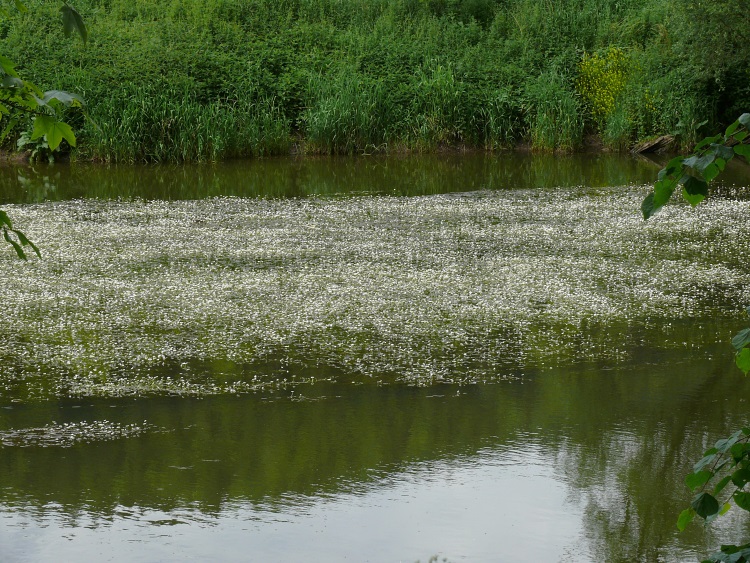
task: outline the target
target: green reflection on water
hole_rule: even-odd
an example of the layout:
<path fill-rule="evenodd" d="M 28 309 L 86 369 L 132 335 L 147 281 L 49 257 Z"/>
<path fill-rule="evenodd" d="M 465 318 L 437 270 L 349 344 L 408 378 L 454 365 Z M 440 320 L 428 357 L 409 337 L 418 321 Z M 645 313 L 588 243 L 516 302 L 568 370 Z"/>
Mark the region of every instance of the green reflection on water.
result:
<path fill-rule="evenodd" d="M 7 438 L 10 428 L 41 428 L 55 420 L 58 424 L 100 421 L 149 427 L 142 435 L 68 446 L 24 447 L 22 443 L 0 449 L 0 504 L 42 518 L 50 502 L 74 520 L 84 515 L 105 521 L 124 507 L 156 508 L 165 511 L 188 507 L 203 514 L 217 514 L 241 501 L 265 509 L 280 510 L 299 501 L 295 495 L 316 496 L 377 488 L 380 479 L 422 461 L 457 458 L 468 461 L 481 450 L 492 449 L 507 457 L 509 463 L 523 465 L 531 451 L 542 451 L 546 462 L 565 483 L 575 504 L 584 510 L 583 524 L 589 560 L 626 561 L 674 560 L 675 555 L 704 550 L 717 538 L 704 536 L 698 526 L 678 536 L 673 521 L 689 495 L 680 478 L 704 446 L 706 436 L 719 436 L 739 423 L 740 401 L 750 388 L 747 380 L 739 379 L 729 359 L 715 361 L 644 349 L 632 351 L 637 360 L 620 366 L 588 365 L 527 374 L 522 380 L 491 385 L 415 387 L 321 384 L 260 395 L 198 399 L 92 400 L 5 406 L 0 412 L 0 435 Z M 519 526 L 533 526 L 538 512 L 567 510 L 564 506 L 546 506 L 544 499 L 531 499 L 526 514 L 519 515 Z"/>
<path fill-rule="evenodd" d="M 511 154 L 492 155 L 477 153 L 470 154 L 393 157 L 274 159 L 229 162 L 218 165 L 168 166 L 111 166 L 78 164 L 51 166 L 0 166 L 0 203 L 33 203 L 81 198 L 167 200 L 194 199 L 222 196 L 255 197 L 300 197 L 354 193 L 413 196 L 485 189 L 508 189 L 587 185 L 592 187 L 651 182 L 658 167 L 651 162 L 620 155 L 575 155 L 560 157 L 545 155 Z"/>

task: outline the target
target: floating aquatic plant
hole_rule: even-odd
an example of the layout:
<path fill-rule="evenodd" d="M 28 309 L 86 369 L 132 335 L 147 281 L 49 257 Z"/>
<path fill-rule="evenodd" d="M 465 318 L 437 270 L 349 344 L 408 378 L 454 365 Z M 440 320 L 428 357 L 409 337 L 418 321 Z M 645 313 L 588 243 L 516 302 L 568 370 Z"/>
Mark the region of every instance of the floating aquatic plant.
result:
<path fill-rule="evenodd" d="M 740 252 L 750 241 L 744 225 L 750 203 L 717 199 L 693 211 L 678 205 L 665 210 L 658 221 L 643 223 L 637 211 L 645 186 L 604 189 L 518 190 L 409 198 L 359 197 L 340 199 L 266 200 L 231 198 L 170 202 L 88 200 L 12 207 L 12 215 L 45 252 L 45 259 L 21 263 L 10 253 L 0 259 L 0 293 L 7 321 L 0 345 L 0 393 L 7 397 L 164 393 L 187 394 L 238 392 L 322 377 L 427 384 L 444 381 L 473 382 L 513 377 L 519 370 L 562 361 L 623 358 L 639 340 L 639 331 L 656 330 L 665 346 L 682 346 L 683 339 L 661 325 L 704 319 L 736 310 L 736 303 L 747 301 L 750 277 Z M 714 331 L 702 331 L 706 339 L 724 339 Z M 323 366 L 336 372 L 314 371 Z"/>

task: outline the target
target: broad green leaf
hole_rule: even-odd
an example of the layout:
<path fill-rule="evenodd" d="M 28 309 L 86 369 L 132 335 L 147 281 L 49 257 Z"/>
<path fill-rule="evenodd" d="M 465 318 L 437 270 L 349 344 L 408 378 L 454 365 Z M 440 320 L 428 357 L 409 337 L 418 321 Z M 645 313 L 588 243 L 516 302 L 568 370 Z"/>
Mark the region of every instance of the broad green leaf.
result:
<path fill-rule="evenodd" d="M 4 238 L 8 243 L 12 245 L 17 254 L 20 259 L 26 260 L 27 258 L 25 253 L 20 245 L 10 237 L 7 229 L 3 227 L 3 234 Z"/>
<path fill-rule="evenodd" d="M 748 132 L 746 131 L 740 131 L 734 135 L 734 139 L 738 142 L 743 142 L 748 136 Z"/>
<path fill-rule="evenodd" d="M 739 462 L 746 456 L 748 451 L 750 450 L 750 446 L 745 442 L 741 442 L 733 445 L 729 450 L 732 457 L 735 462 Z M 747 436 L 746 432 L 744 436 Z M 743 429 L 744 434 L 745 429 Z"/>
<path fill-rule="evenodd" d="M 750 159 L 750 145 L 746 144 L 739 144 L 735 145 L 733 149 L 736 154 L 741 156 L 747 159 Z"/>
<path fill-rule="evenodd" d="M 67 107 L 72 106 L 81 106 L 85 105 L 83 99 L 78 95 L 59 90 L 51 90 L 44 93 L 42 100 L 44 103 L 48 103 L 53 100 L 56 100 L 62 103 Z"/>
<path fill-rule="evenodd" d="M 37 246 L 27 238 L 23 232 L 14 229 L 13 231 L 18 238 L 22 246 L 30 246 L 38 257 L 41 258 L 41 253 Z"/>
<path fill-rule="evenodd" d="M 713 494 L 718 495 L 726 486 L 731 480 L 731 476 L 727 475 L 718 482 L 714 488 Z"/>
<path fill-rule="evenodd" d="M 679 516 L 677 522 L 677 526 L 678 530 L 682 532 L 686 527 L 694 518 L 696 514 L 695 510 L 693 508 L 689 508 L 682 511 Z"/>
<path fill-rule="evenodd" d="M 88 32 L 81 16 L 76 10 L 67 4 L 64 4 L 60 9 L 62 16 L 64 32 L 67 38 L 74 32 L 78 33 L 85 45 L 88 38 Z"/>
<path fill-rule="evenodd" d="M 731 480 L 735 486 L 741 489 L 750 481 L 750 469 L 746 466 L 740 468 L 731 475 Z"/>
<path fill-rule="evenodd" d="M 722 158 L 726 160 L 730 160 L 734 156 L 734 152 L 731 148 L 726 146 L 722 144 L 711 144 L 711 151 L 715 154 L 716 158 Z"/>
<path fill-rule="evenodd" d="M 12 222 L 11 220 L 5 211 L 0 210 L 0 226 L 7 226 L 7 227 L 12 229 Z"/>
<path fill-rule="evenodd" d="M 750 129 L 750 113 L 744 113 L 738 118 L 738 122 L 746 128 Z"/>
<path fill-rule="evenodd" d="M 701 492 L 695 496 L 691 504 L 692 507 L 698 515 L 705 519 L 706 518 L 717 513 L 720 509 L 717 499 L 710 494 L 705 492 Z"/>
<path fill-rule="evenodd" d="M 695 147 L 695 151 L 698 151 L 703 148 L 707 146 L 720 140 L 722 137 L 721 135 L 718 135 L 710 137 L 704 139 L 698 143 Z"/>
<path fill-rule="evenodd" d="M 683 194 L 684 199 L 690 203 L 694 207 L 707 197 L 708 193 L 708 183 L 690 175 L 684 183 Z"/>
<path fill-rule="evenodd" d="M 644 219 L 648 219 L 658 210 L 654 208 L 653 202 L 654 198 L 654 194 L 650 193 L 643 201 L 641 205 L 641 208 Z"/>
<path fill-rule="evenodd" d="M 8 124 L 4 130 L 0 134 L 0 143 L 5 140 L 7 136 L 13 129 L 18 122 L 18 118 L 14 118 L 9 120 Z"/>
<path fill-rule="evenodd" d="M 17 77 L 6 75 L 0 82 L 0 88 L 7 89 L 19 89 L 23 88 L 24 84 L 22 80 Z"/>
<path fill-rule="evenodd" d="M 18 76 L 15 70 L 15 66 L 13 62 L 9 59 L 1 55 L 0 56 L 0 67 L 4 73 L 10 76 L 16 77 Z"/>
<path fill-rule="evenodd" d="M 733 347 L 738 351 L 745 347 L 748 344 L 750 344 L 750 328 L 746 328 L 741 331 L 733 337 L 732 342 Z"/>
<path fill-rule="evenodd" d="M 664 178 L 666 179 L 656 182 L 654 189 L 654 193 L 653 204 L 655 209 L 659 209 L 668 202 L 674 191 L 678 183 L 678 180 L 670 178 Z"/>
<path fill-rule="evenodd" d="M 717 158 L 715 162 L 706 167 L 703 172 L 703 176 L 706 182 L 711 182 L 724 168 L 726 161 Z"/>
<path fill-rule="evenodd" d="M 701 175 L 703 175 L 703 171 L 714 162 L 717 156 L 716 151 L 712 149 L 706 152 L 704 155 L 700 156 L 695 155 L 684 160 L 684 165 L 696 171 Z"/>
<path fill-rule="evenodd" d="M 730 449 L 739 439 L 741 435 L 741 431 L 737 431 L 727 438 L 723 439 L 717 441 L 715 445 L 716 450 L 723 453 Z"/>
<path fill-rule="evenodd" d="M 730 137 L 739 127 L 740 126 L 739 121 L 735 121 L 727 127 L 725 134 L 725 137 Z"/>
<path fill-rule="evenodd" d="M 685 479 L 686 485 L 692 490 L 699 488 L 706 484 L 711 478 L 715 474 L 711 471 L 703 470 L 696 473 L 692 473 L 687 475 Z"/>
<path fill-rule="evenodd" d="M 735 358 L 735 362 L 738 368 L 746 375 L 750 372 L 750 348 L 744 348 L 737 353 Z"/>
<path fill-rule="evenodd" d="M 14 0 L 15 5 L 17 10 L 23 13 L 27 12 L 27 7 L 19 0 Z"/>
<path fill-rule="evenodd" d="M 716 450 L 712 449 L 707 451 L 703 458 L 697 462 L 694 466 L 694 472 L 699 472 L 709 465 L 715 460 L 716 456 Z"/>
<path fill-rule="evenodd" d="M 733 496 L 735 503 L 741 508 L 746 511 L 750 511 L 750 493 L 742 491 L 737 491 Z"/>
<path fill-rule="evenodd" d="M 725 503 L 720 510 L 718 514 L 721 516 L 722 515 L 726 514 L 731 508 L 731 504 L 729 503 Z"/>
<path fill-rule="evenodd" d="M 72 130 L 68 124 L 58 121 L 50 116 L 43 115 L 35 117 L 34 122 L 34 126 L 31 138 L 33 140 L 44 137 L 47 142 L 50 149 L 54 151 L 58 148 L 63 138 L 66 139 L 71 146 L 76 146 L 76 139 Z"/>

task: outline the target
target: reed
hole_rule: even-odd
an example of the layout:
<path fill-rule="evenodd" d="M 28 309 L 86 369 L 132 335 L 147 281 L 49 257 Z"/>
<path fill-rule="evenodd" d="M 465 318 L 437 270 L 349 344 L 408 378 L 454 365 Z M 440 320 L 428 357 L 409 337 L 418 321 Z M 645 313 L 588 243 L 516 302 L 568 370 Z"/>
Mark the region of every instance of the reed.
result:
<path fill-rule="evenodd" d="M 525 142 L 540 150 L 574 150 L 585 132 L 599 134 L 609 146 L 625 147 L 641 138 L 719 122 L 728 98 L 734 107 L 750 107 L 750 92 L 743 81 L 714 82 L 709 76 L 725 76 L 721 67 L 712 74 L 700 70 L 700 60 L 686 54 L 695 20 L 677 0 L 376 0 L 170 0 L 166 3 L 108 0 L 106 10 L 98 0 L 76 0 L 92 31 L 88 47 L 63 41 L 44 49 L 50 58 L 29 55 L 27 45 L 48 45 L 51 36 L 37 18 L 15 13 L 2 22 L 3 54 L 21 63 L 32 82 L 79 93 L 87 99 L 91 121 L 74 122 L 79 135 L 78 157 L 122 161 L 171 161 L 208 160 L 289 152 L 293 141 L 317 153 L 359 153 L 394 149 L 431 150 L 444 145 L 499 149 Z M 616 93 L 605 71 L 584 90 L 577 86 L 582 65 L 597 53 L 622 53 Z M 20 124 L 13 134 L 20 135 L 29 124 Z M 606 100 L 606 108 L 592 104 L 592 100 Z M 49 10 L 50 26 L 57 15 Z"/>

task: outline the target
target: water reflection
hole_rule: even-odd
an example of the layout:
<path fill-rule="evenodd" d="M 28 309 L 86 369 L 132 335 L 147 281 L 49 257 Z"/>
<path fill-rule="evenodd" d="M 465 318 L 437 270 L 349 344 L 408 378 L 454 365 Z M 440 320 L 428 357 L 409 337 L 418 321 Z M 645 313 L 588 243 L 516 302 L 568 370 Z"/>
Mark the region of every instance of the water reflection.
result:
<path fill-rule="evenodd" d="M 334 561 L 347 557 L 413 561 L 438 552 L 452 560 L 668 561 L 690 559 L 724 539 L 731 541 L 744 525 L 719 528 L 718 537 L 705 536 L 697 525 L 678 535 L 673 522 L 689 496 L 681 478 L 707 442 L 740 425 L 741 399 L 750 388 L 730 362 L 659 352 L 658 358 L 643 350 L 640 357 L 653 360 L 617 366 L 581 366 L 528 374 L 523 380 L 489 385 L 430 387 L 319 384 L 260 395 L 198 399 L 91 400 L 33 404 L 5 404 L 0 413 L 0 431 L 105 420 L 119 427 L 148 424 L 149 431 L 115 440 L 96 440 L 67 447 L 3 447 L 0 459 L 0 553 L 12 559 L 39 560 L 61 553 L 91 559 L 96 545 L 118 550 L 122 560 L 135 557 L 169 558 L 188 551 L 199 559 L 220 550 L 223 560 L 240 560 L 250 545 L 257 560 Z"/>
<path fill-rule="evenodd" d="M 476 154 L 429 155 L 398 157 L 271 159 L 227 162 L 217 165 L 151 166 L 115 166 L 76 164 L 68 165 L 0 166 L 0 203 L 33 203 L 81 198 L 166 200 L 197 199 L 220 196 L 259 197 L 300 197 L 355 193 L 413 196 L 485 189 L 506 189 L 585 185 L 595 187 L 652 182 L 658 165 L 643 159 L 613 154 L 557 156 L 522 154 Z"/>

